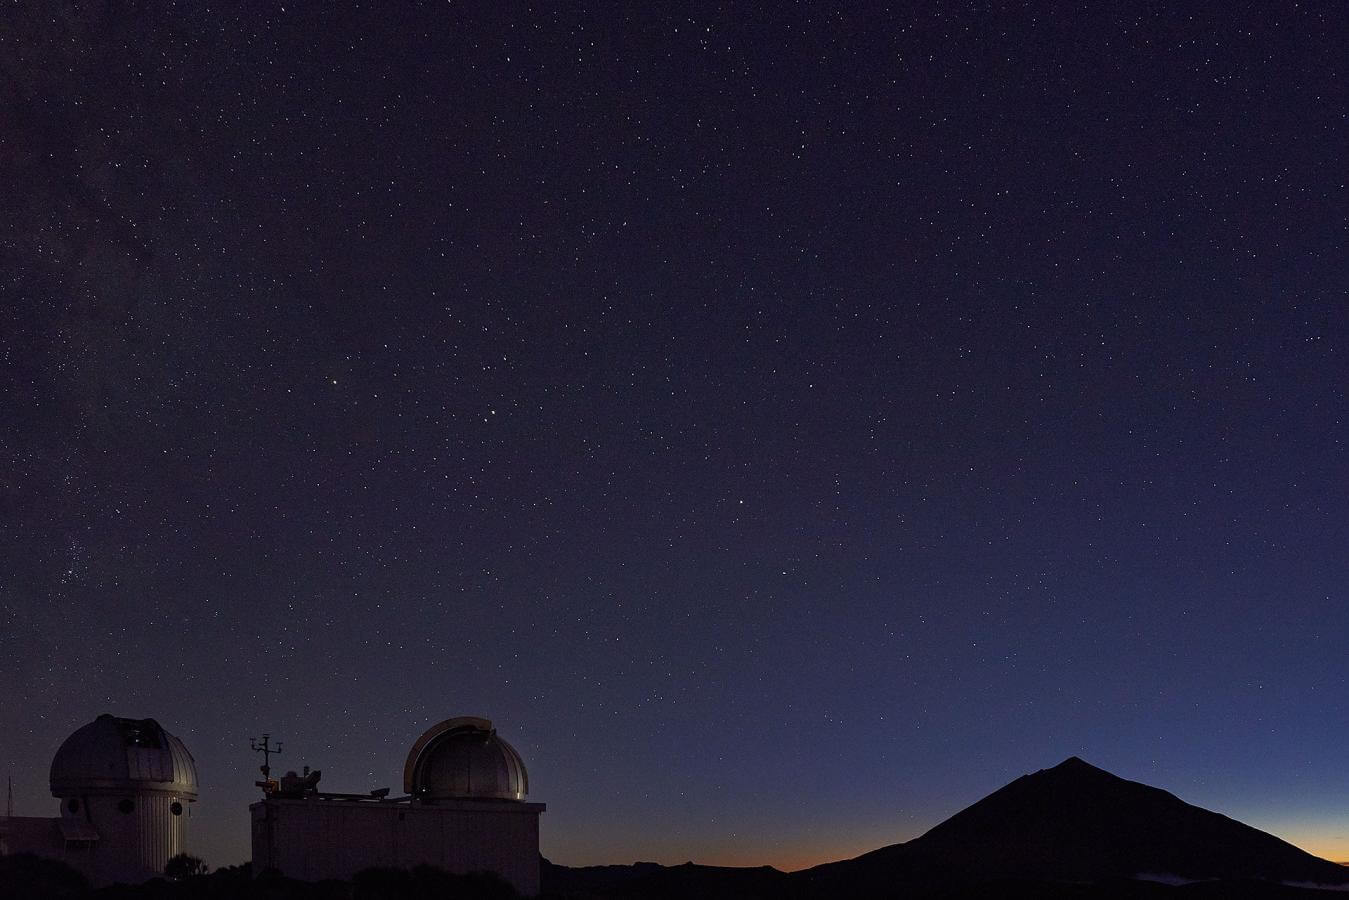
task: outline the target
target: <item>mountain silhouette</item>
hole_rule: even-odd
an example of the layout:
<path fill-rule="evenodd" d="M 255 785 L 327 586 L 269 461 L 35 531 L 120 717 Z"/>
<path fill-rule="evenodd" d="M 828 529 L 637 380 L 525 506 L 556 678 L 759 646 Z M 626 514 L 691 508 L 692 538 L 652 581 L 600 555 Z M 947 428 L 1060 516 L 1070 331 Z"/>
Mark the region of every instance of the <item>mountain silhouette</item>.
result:
<path fill-rule="evenodd" d="M 1349 885 L 1349 869 L 1311 855 L 1280 839 L 1222 815 L 1188 804 L 1166 791 L 1119 777 L 1073 757 L 1054 767 L 1020 777 L 909 842 L 883 848 L 853 859 L 820 866 L 797 874 L 815 893 L 841 891 L 855 896 L 891 892 L 882 888 L 904 885 L 916 891 L 946 885 L 1011 879 L 1044 882 L 1100 883 L 1128 879 L 1265 882 L 1335 885 Z"/>
<path fill-rule="evenodd" d="M 1215 900 L 1337 897 L 1310 886 L 1349 888 L 1349 868 L 1316 857 L 1266 833 L 1222 815 L 1188 804 L 1166 791 L 1119 777 L 1073 757 L 1056 766 L 1020 777 L 910 841 L 885 847 L 855 858 L 787 874 L 768 867 L 742 869 L 692 865 L 666 867 L 651 863 L 573 869 L 543 861 L 544 893 L 557 897 L 666 900 L 823 900 L 894 897 L 954 900 L 977 898 L 1056 900 Z"/>

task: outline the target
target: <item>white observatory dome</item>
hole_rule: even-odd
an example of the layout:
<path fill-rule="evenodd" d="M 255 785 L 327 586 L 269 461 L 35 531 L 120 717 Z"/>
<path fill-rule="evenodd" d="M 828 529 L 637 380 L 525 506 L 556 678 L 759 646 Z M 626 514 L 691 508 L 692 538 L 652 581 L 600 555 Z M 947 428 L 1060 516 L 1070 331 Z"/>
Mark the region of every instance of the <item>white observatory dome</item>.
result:
<path fill-rule="evenodd" d="M 106 714 L 74 731 L 60 746 L 53 759 L 50 772 L 51 793 L 62 802 L 56 824 L 64 846 L 63 860 L 83 872 L 93 884 L 138 883 L 162 875 L 168 860 L 187 849 L 189 806 L 197 800 L 198 780 L 195 762 L 181 741 L 164 730 L 154 719 L 121 718 Z"/>
<path fill-rule="evenodd" d="M 490 720 L 474 717 L 455 717 L 440 723 L 427 730 L 414 745 L 407 758 L 404 776 L 404 790 L 416 800 L 483 799 L 523 801 L 528 791 L 528 775 L 520 754 L 507 742 L 498 736 Z"/>
<path fill-rule="evenodd" d="M 56 797 L 154 792 L 171 793 L 192 801 L 197 797 L 198 783 L 195 762 L 181 740 L 167 732 L 153 719 L 127 719 L 105 714 L 77 730 L 64 741 L 54 756 L 50 772 L 51 791 Z"/>

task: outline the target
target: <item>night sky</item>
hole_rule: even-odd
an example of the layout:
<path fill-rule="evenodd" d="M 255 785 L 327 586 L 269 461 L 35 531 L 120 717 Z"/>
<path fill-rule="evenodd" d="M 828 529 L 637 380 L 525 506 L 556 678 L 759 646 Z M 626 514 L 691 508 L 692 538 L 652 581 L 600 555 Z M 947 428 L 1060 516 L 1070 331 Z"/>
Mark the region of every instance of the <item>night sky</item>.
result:
<path fill-rule="evenodd" d="M 1338 859 L 1349 859 L 1349 189 L 1349 18 L 1340 4 L 925 4 L 891 15 L 718 7 L 678 14 L 539 6 L 99 3 L 71 6 L 34 0 L 0 12 L 0 751 L 20 815 L 56 815 L 46 768 L 63 737 L 100 713 L 155 718 L 186 741 L 202 772 L 192 848 L 214 866 L 246 861 L 258 735 L 284 741 L 277 768 L 321 767 L 328 790 L 400 789 L 404 755 L 425 727 L 453 715 L 487 715 L 526 758 L 548 858 L 570 865 L 648 860 L 804 867 L 910 838 L 1007 781 L 1075 754 Z"/>

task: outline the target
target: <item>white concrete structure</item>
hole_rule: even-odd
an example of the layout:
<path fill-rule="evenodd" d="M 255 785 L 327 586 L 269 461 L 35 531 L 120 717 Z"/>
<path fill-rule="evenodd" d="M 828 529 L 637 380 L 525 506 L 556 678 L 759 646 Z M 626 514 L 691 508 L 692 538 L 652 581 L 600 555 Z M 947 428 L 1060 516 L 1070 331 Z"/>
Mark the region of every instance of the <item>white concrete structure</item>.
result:
<path fill-rule="evenodd" d="M 419 738 L 406 759 L 404 780 L 405 798 L 319 793 L 315 783 L 292 775 L 281 781 L 281 789 L 251 807 L 254 874 L 273 868 L 287 876 L 305 880 L 348 879 L 358 871 L 374 866 L 408 868 L 427 863 L 457 874 L 485 870 L 499 874 L 526 897 L 539 893 L 539 816 L 546 805 L 526 802 L 528 775 L 519 753 L 495 732 L 489 719 L 459 716 L 437 724 Z"/>
<path fill-rule="evenodd" d="M 24 817 L 7 820 L 0 841 L 4 853 L 28 852 L 61 860 L 84 873 L 94 887 L 118 882 L 137 883 L 162 874 L 169 858 L 186 851 L 190 806 L 197 798 L 197 775 L 194 760 L 181 741 L 164 730 L 155 720 L 119 718 L 105 714 L 71 734 L 56 752 L 50 772 L 51 792 L 62 802 L 58 819 Z"/>

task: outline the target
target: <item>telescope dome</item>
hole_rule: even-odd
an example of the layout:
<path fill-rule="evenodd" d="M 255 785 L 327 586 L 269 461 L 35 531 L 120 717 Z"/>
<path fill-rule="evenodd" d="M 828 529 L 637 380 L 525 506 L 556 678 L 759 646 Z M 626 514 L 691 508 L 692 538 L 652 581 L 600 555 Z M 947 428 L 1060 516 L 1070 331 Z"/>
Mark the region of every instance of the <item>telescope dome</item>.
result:
<path fill-rule="evenodd" d="M 195 762 L 181 740 L 165 731 L 154 719 L 130 719 L 104 714 L 72 733 L 55 753 L 50 772 L 50 787 L 54 796 L 63 797 L 87 794 L 139 792 L 167 792 L 193 799 L 197 796 L 198 784 Z"/>
<path fill-rule="evenodd" d="M 456 717 L 444 721 L 427 730 L 414 745 L 407 758 L 404 776 L 404 790 L 415 799 L 423 802 L 456 799 L 482 799 L 523 801 L 528 791 L 528 775 L 521 756 L 508 742 L 498 736 L 490 720 L 474 717 Z"/>

